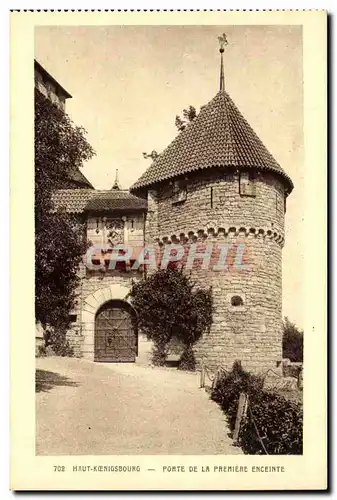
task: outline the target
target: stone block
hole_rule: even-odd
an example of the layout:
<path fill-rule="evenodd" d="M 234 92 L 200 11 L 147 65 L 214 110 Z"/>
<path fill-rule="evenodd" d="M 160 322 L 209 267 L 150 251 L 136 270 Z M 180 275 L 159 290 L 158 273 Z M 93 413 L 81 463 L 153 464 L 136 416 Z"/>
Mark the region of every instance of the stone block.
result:
<path fill-rule="evenodd" d="M 82 322 L 85 323 L 94 323 L 95 314 L 89 311 L 83 310 L 82 315 Z"/>
<path fill-rule="evenodd" d="M 89 304 L 85 302 L 83 305 L 83 309 L 82 307 L 83 312 L 87 312 L 92 314 L 95 315 L 98 308 L 95 308 L 90 305 Z"/>
<path fill-rule="evenodd" d="M 90 306 L 96 311 L 100 304 L 97 301 L 94 297 L 93 295 L 89 295 L 89 296 L 85 298 L 84 303 L 85 304 Z"/>
<path fill-rule="evenodd" d="M 104 301 L 107 302 L 111 300 L 111 291 L 109 287 L 106 287 L 102 289 L 103 297 L 104 295 Z"/>

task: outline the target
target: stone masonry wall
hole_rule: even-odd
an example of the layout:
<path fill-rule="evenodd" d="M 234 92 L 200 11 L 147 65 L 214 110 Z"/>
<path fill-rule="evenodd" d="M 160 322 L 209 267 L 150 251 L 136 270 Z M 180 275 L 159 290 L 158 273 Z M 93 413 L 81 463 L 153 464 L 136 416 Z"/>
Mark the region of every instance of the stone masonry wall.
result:
<path fill-rule="evenodd" d="M 36 67 L 35 69 L 35 87 L 47 98 L 52 102 L 57 105 L 60 109 L 65 110 L 65 97 L 62 91 L 58 88 L 56 84 L 49 79 L 44 76 Z"/>
<path fill-rule="evenodd" d="M 229 175 L 214 173 L 204 171 L 194 177 L 187 180 L 187 200 L 180 204 L 172 204 L 172 187 L 167 185 L 151 195 L 154 200 L 157 196 L 157 214 L 152 212 L 153 225 L 157 216 L 158 237 L 177 235 L 205 228 L 206 226 L 227 227 L 233 227 L 262 228 L 266 230 L 275 231 L 283 237 L 284 233 L 284 188 L 280 180 L 271 174 L 265 173 L 258 175 L 256 181 L 256 197 L 242 196 L 239 191 L 239 173 Z M 153 201 L 150 207 L 153 211 Z"/>
<path fill-rule="evenodd" d="M 85 316 L 87 312 L 93 308 L 99 309 L 99 303 L 92 305 L 87 303 L 88 297 L 92 297 L 96 292 L 101 291 L 105 294 L 111 285 L 124 287 L 130 290 L 131 284 L 131 279 L 135 280 L 140 279 L 140 273 L 134 272 L 123 272 L 118 270 L 114 271 L 110 270 L 105 273 L 99 271 L 93 272 L 88 272 L 83 264 L 81 264 L 79 274 L 81 281 L 78 291 L 79 295 L 77 305 L 73 312 L 76 316 L 76 322 L 72 323 L 71 327 L 67 333 L 67 338 L 74 351 L 75 357 L 81 357 L 91 353 L 93 354 L 93 342 L 85 346 L 85 341 L 87 334 L 86 330 L 88 326 Z M 109 300 L 114 297 L 108 295 L 100 300 L 102 306 L 104 302 L 104 299 Z M 124 297 L 117 297 L 122 299 Z M 95 333 L 92 331 L 92 335 Z"/>
<path fill-rule="evenodd" d="M 195 347 L 195 353 L 198 364 L 203 359 L 206 364 L 214 368 L 220 365 L 230 368 L 235 359 L 240 359 L 247 370 L 263 371 L 269 368 L 275 370 L 280 369 L 282 358 L 282 248 L 284 241 L 284 195 L 283 186 L 277 177 L 265 173 L 256 178 L 256 197 L 240 196 L 239 183 L 238 173 L 229 178 L 219 175 L 215 178 L 208 172 L 188 180 L 186 201 L 180 204 L 172 204 L 172 188 L 168 186 L 151 193 L 152 211 L 152 220 L 157 226 L 159 242 L 163 249 L 172 242 L 180 242 L 187 246 L 196 242 L 201 251 L 207 244 L 234 244 L 227 257 L 227 269 L 218 272 L 212 268 L 202 269 L 201 265 L 193 265 L 192 274 L 201 288 L 212 286 L 214 302 L 213 324 L 209 333 L 205 333 Z M 243 245 L 242 267 L 237 267 L 233 265 L 239 245 Z M 152 243 L 156 240 L 153 222 L 146 234 L 148 243 Z M 231 298 L 237 295 L 243 299 L 243 306 L 231 306 Z M 211 187 L 213 188 L 211 209 Z M 212 255 L 211 264 L 215 260 Z"/>
<path fill-rule="evenodd" d="M 198 361 L 204 360 L 206 365 L 214 367 L 221 365 L 229 369 L 235 360 L 241 360 L 244 367 L 251 371 L 264 370 L 271 368 L 275 370 L 280 366 L 282 358 L 282 308 L 281 246 L 272 239 L 266 239 L 262 237 L 229 237 L 216 240 L 212 239 L 214 243 L 245 244 L 245 267 L 237 268 L 229 261 L 228 268 L 222 271 L 209 271 L 194 267 L 191 278 L 196 278 L 200 287 L 212 286 L 214 305 L 213 324 L 209 333 L 205 333 L 203 337 L 195 347 L 195 354 Z M 243 306 L 232 306 L 231 299 L 235 296 L 242 297 Z"/>
<path fill-rule="evenodd" d="M 104 271 L 87 269 L 85 264 L 86 256 L 84 256 L 83 261 L 79 268 L 80 285 L 78 289 L 78 299 L 76 307 L 72 312 L 76 320 L 72 322 L 71 327 L 67 333 L 67 337 L 76 357 L 85 356 L 93 360 L 94 348 L 94 326 L 93 322 L 94 316 L 101 305 L 106 301 L 116 299 L 124 300 L 125 291 L 129 290 L 131 286 L 131 279 L 136 280 L 141 277 L 141 273 L 134 271 L 127 271 L 108 269 Z M 108 220 L 112 219 L 120 221 L 121 242 L 132 247 L 142 247 L 144 243 L 144 215 L 137 213 L 130 213 L 126 215 L 122 213 L 113 213 L 104 218 Z M 92 250 L 91 259 L 96 259 L 98 254 L 101 258 L 100 248 L 108 243 L 108 231 L 104 226 L 104 221 L 101 214 L 89 214 L 87 221 L 87 239 L 94 245 L 99 245 L 98 250 Z M 93 317 L 88 320 L 88 315 L 92 313 Z"/>

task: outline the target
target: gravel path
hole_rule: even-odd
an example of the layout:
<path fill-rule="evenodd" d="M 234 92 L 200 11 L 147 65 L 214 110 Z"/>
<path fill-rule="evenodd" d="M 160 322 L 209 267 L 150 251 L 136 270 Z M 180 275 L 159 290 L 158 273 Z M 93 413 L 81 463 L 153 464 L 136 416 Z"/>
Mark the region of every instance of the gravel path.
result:
<path fill-rule="evenodd" d="M 198 388 L 198 375 L 170 369 L 155 368 L 130 364 L 99 364 L 80 359 L 50 357 L 37 359 L 36 430 L 36 455 L 109 455 L 164 454 L 187 455 L 241 454 L 242 450 L 232 445 L 232 440 L 226 435 L 229 431 L 222 412 L 214 402 L 210 401 L 204 390 Z"/>

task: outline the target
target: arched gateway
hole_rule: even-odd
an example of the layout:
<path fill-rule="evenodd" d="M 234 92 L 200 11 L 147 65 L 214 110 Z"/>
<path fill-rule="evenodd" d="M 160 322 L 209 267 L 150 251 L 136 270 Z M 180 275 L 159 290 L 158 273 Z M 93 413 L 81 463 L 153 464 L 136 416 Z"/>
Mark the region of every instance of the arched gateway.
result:
<path fill-rule="evenodd" d="M 135 314 L 131 306 L 126 302 L 122 300 L 110 300 L 102 305 L 95 316 L 95 332 L 94 355 L 94 360 L 98 362 L 134 362 L 138 353 L 138 339 Z"/>

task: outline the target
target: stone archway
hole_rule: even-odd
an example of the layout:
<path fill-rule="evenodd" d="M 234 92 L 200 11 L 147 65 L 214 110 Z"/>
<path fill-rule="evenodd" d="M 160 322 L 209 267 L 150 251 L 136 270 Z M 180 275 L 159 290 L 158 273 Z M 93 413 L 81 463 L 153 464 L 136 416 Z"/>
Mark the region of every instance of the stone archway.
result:
<path fill-rule="evenodd" d="M 95 338 L 94 361 L 109 363 L 135 362 L 138 354 L 138 339 L 137 324 L 135 312 L 131 305 L 127 301 L 117 300 L 111 300 L 103 304 L 98 311 L 95 317 Z"/>
<path fill-rule="evenodd" d="M 120 300 L 130 303 L 130 299 L 126 298 L 130 290 L 125 286 L 117 284 L 112 284 L 104 288 L 98 290 L 94 293 L 85 298 L 82 304 L 81 331 L 82 329 L 83 342 L 81 352 L 83 357 L 93 361 L 94 359 L 95 317 L 98 310 L 107 302 L 114 300 Z"/>

